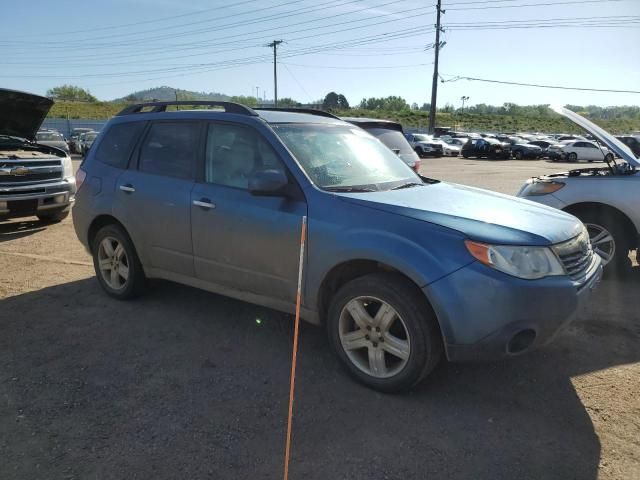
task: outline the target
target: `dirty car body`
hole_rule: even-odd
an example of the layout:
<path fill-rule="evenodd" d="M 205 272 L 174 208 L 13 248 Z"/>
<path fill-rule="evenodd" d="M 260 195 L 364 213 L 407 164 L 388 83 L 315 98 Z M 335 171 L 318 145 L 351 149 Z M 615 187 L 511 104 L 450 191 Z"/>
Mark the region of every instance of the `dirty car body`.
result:
<path fill-rule="evenodd" d="M 435 367 L 442 351 L 450 361 L 464 361 L 501 358 L 521 354 L 546 343 L 576 314 L 601 276 L 600 259 L 592 252 L 582 223 L 570 214 L 505 195 L 419 177 L 392 152 L 357 127 L 337 119 L 314 114 L 256 110 L 220 102 L 226 111 L 165 111 L 165 102 L 148 112 L 132 107 L 108 122 L 79 171 L 82 181 L 73 215 L 77 236 L 93 255 L 98 279 L 106 292 L 118 298 L 129 298 L 142 277 L 165 278 L 287 312 L 295 310 L 301 216 L 309 217 L 301 316 L 312 323 L 325 324 L 337 354 L 351 375 L 373 388 L 386 391 L 409 388 Z M 166 168 L 175 155 L 186 155 L 186 145 L 196 145 L 190 165 L 181 165 L 179 178 L 147 169 Z M 238 183 L 226 167 L 244 162 L 251 159 L 246 179 Z M 175 132 L 182 128 L 189 136 L 176 138 L 180 145 L 171 145 L 157 132 Z M 539 303 L 550 305 L 540 316 Z M 108 251 L 120 248 L 120 259 Z M 151 166 L 161 157 L 161 167 Z"/>

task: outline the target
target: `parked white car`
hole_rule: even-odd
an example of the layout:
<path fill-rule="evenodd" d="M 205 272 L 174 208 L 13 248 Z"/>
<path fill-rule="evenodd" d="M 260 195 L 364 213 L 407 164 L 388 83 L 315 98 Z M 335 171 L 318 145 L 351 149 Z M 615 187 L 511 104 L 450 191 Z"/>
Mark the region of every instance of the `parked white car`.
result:
<path fill-rule="evenodd" d="M 600 142 L 610 148 L 604 157 L 609 166 L 577 169 L 566 172 L 536 177 L 528 180 L 518 193 L 518 196 L 563 210 L 576 216 L 584 223 L 588 231 L 594 251 L 601 256 L 606 271 L 620 274 L 630 267 L 629 252 L 640 248 L 640 161 L 628 147 L 610 134 L 574 112 L 561 107 L 555 107 L 555 111 L 571 120 L 589 132 Z"/>
<path fill-rule="evenodd" d="M 605 147 L 601 147 L 596 143 L 586 140 L 576 140 L 564 144 L 560 149 L 562 152 L 563 156 L 567 161 L 574 162 L 584 160 L 589 162 L 598 161 L 604 161 L 611 162 L 613 159 L 613 154 Z"/>
<path fill-rule="evenodd" d="M 443 154 L 446 156 L 451 156 L 456 157 L 460 155 L 461 149 L 464 144 L 469 139 L 453 138 L 448 137 L 443 139 L 441 136 L 440 141 L 443 145 Z"/>

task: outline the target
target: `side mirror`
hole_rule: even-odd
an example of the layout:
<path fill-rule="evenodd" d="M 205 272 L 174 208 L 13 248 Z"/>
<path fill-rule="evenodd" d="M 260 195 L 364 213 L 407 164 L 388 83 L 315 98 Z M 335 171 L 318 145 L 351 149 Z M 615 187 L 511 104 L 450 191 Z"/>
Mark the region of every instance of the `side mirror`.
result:
<path fill-rule="evenodd" d="M 274 169 L 266 169 L 254 172 L 249 179 L 248 186 L 249 191 L 252 195 L 259 196 L 286 196 L 289 183 L 287 176 L 283 171 Z"/>

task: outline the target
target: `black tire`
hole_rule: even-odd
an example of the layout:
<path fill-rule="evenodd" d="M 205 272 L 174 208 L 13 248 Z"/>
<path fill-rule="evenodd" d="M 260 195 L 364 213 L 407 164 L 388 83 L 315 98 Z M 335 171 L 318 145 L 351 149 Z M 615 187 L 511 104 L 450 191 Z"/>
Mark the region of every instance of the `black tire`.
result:
<path fill-rule="evenodd" d="M 631 237 L 625 229 L 622 216 L 614 211 L 602 210 L 581 210 L 577 212 L 571 212 L 581 220 L 587 227 L 591 235 L 592 231 L 589 225 L 594 225 L 600 228 L 603 228 L 609 232 L 613 238 L 614 242 L 614 253 L 612 258 L 604 268 L 605 274 L 612 276 L 625 276 L 630 270 L 632 265 L 628 255 L 629 250 L 635 248 Z"/>
<path fill-rule="evenodd" d="M 45 223 L 58 223 L 62 221 L 69 216 L 69 210 L 64 211 L 58 211 L 54 213 L 42 214 L 38 214 L 37 216 L 40 222 Z"/>
<path fill-rule="evenodd" d="M 517 150 L 514 154 L 515 159 L 520 160 L 524 159 L 523 158 L 523 155 L 521 151 L 519 150 Z"/>
<path fill-rule="evenodd" d="M 134 246 L 129 236 L 123 228 L 116 224 L 110 224 L 101 228 L 96 234 L 92 242 L 91 247 L 94 267 L 97 279 L 105 292 L 112 297 L 121 300 L 135 298 L 144 292 L 147 283 L 145 274 Z M 126 255 L 129 273 L 128 277 L 122 288 L 118 289 L 112 288 L 105 280 L 99 266 L 98 254 L 101 242 L 108 237 L 113 238 L 123 246 Z"/>
<path fill-rule="evenodd" d="M 413 387 L 428 375 L 436 367 L 442 356 L 443 347 L 441 333 L 434 313 L 420 290 L 407 279 L 399 275 L 387 273 L 376 273 L 357 278 L 342 286 L 332 298 L 326 322 L 330 341 L 347 372 L 362 383 L 373 389 L 384 392 L 393 392 L 404 391 Z M 340 317 L 347 303 L 359 297 L 373 297 L 387 303 L 396 311 L 403 327 L 406 331 L 410 347 L 408 357 L 403 367 L 392 376 L 381 378 L 366 373 L 351 360 L 342 345 L 340 334 Z M 378 346 L 371 338 L 372 347 Z M 371 336 L 383 334 L 371 332 Z M 371 347 L 367 347 L 367 354 Z M 387 354 L 383 352 L 384 359 Z"/>
<path fill-rule="evenodd" d="M 468 155 L 470 154 L 466 152 L 462 152 L 462 157 L 466 159 L 468 159 L 470 155 Z"/>
<path fill-rule="evenodd" d="M 567 160 L 570 162 L 576 162 L 578 159 L 577 154 L 574 152 L 572 152 L 567 155 Z"/>
<path fill-rule="evenodd" d="M 605 162 L 607 162 L 611 163 L 613 160 L 614 159 L 613 154 L 609 153 L 604 157 Z"/>

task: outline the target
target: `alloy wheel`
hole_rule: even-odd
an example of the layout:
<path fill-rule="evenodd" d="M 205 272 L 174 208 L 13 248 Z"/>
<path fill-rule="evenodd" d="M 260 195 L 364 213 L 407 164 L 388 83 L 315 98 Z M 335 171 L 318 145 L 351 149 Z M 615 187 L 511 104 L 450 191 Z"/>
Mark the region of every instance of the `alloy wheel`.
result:
<path fill-rule="evenodd" d="M 615 240 L 611 233 L 601 225 L 586 223 L 585 225 L 587 229 L 593 250 L 601 257 L 603 265 L 606 265 L 611 261 L 615 254 Z"/>
<path fill-rule="evenodd" d="M 378 378 L 387 378 L 398 374 L 407 364 L 411 351 L 411 343 L 407 327 L 397 311 L 389 303 L 374 297 L 359 297 L 351 299 L 343 308 L 339 320 L 339 336 L 342 347 L 350 361 L 358 368 L 368 375 Z"/>
<path fill-rule="evenodd" d="M 115 238 L 111 237 L 105 237 L 100 243 L 98 251 L 98 264 L 100 272 L 105 283 L 111 288 L 115 290 L 120 290 L 126 287 L 129 276 L 129 260 L 125 250 L 121 242 Z"/>

